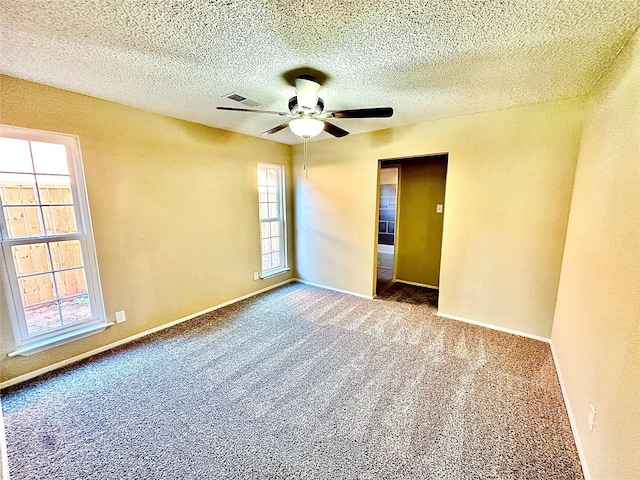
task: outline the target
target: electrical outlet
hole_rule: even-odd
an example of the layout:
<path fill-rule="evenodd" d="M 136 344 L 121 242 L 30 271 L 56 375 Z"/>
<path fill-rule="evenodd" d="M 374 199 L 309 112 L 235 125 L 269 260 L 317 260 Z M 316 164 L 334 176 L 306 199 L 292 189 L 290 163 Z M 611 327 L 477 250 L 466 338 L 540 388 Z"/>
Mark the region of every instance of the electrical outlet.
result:
<path fill-rule="evenodd" d="M 437 204 L 436 207 L 436 213 L 443 213 L 443 204 Z"/>
<path fill-rule="evenodd" d="M 126 317 L 125 312 L 126 311 L 123 310 L 115 312 L 116 323 L 121 323 L 126 321 Z"/>
<path fill-rule="evenodd" d="M 595 421 L 596 413 L 594 406 L 590 403 L 590 409 L 588 415 L 588 421 L 589 431 L 592 432 L 593 430 Z"/>
<path fill-rule="evenodd" d="M 259 274 L 257 271 L 253 273 L 253 277 L 254 281 L 260 280 L 259 279 Z"/>

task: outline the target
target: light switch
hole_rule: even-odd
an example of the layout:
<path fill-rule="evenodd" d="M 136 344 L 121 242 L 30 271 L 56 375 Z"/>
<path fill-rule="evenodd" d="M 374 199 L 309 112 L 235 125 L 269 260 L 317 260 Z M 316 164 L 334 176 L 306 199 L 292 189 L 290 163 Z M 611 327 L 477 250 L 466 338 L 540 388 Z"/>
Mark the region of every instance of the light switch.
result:
<path fill-rule="evenodd" d="M 436 211 L 436 213 L 443 213 L 443 204 L 437 204 Z"/>

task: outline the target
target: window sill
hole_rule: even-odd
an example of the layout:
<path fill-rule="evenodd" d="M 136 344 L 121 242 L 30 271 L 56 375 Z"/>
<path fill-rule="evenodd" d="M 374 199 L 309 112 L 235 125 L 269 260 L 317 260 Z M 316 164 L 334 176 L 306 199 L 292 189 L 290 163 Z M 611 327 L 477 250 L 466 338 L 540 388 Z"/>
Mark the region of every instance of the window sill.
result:
<path fill-rule="evenodd" d="M 28 356 L 58 346 L 95 334 L 100 333 L 110 326 L 114 324 L 113 322 L 103 322 L 68 332 L 23 346 L 8 354 L 9 357 L 20 356 Z"/>
<path fill-rule="evenodd" d="M 291 270 L 291 268 L 282 268 L 280 269 L 267 272 L 269 273 L 264 274 L 259 278 L 263 279 L 267 279 L 287 272 Z"/>

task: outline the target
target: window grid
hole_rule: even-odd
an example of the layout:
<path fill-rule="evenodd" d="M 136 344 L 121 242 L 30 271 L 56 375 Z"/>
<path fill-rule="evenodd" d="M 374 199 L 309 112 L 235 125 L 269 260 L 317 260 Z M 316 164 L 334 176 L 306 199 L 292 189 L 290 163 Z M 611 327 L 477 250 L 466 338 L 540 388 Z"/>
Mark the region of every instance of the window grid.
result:
<path fill-rule="evenodd" d="M 37 174 L 31 174 L 34 178 L 34 186 L 17 184 L 9 186 L 5 184 L 1 185 L 0 194 L 9 238 L 16 239 L 30 237 L 41 237 L 73 233 L 77 233 L 78 229 L 70 187 L 63 187 L 40 185 Z M 38 228 L 32 232 L 33 224 L 30 224 L 29 218 L 34 219 L 28 212 L 37 210 L 37 222 Z M 51 191 L 57 191 L 60 199 L 68 198 L 69 202 L 51 202 Z M 20 203 L 12 203 L 9 189 L 17 190 Z M 29 198 L 25 198 L 24 191 L 35 191 L 35 199 L 37 203 L 30 203 Z M 42 202 L 42 193 L 46 193 L 49 202 Z M 24 218 L 23 225 L 15 225 L 18 218 Z M 20 227 L 24 228 L 25 235 L 18 234 Z M 17 210 L 21 213 L 17 216 L 10 213 Z M 69 179 L 67 183 L 70 183 L 70 176 L 57 176 Z M 1 171 L 0 174 L 5 173 L 14 173 Z"/>
<path fill-rule="evenodd" d="M 77 147 L 70 136 L 0 126 L 3 130 L 0 140 L 0 202 L 3 212 L 0 218 L 5 269 L 13 295 L 17 318 L 13 319 L 18 347 L 49 338 L 86 326 L 105 323 L 94 252 L 87 250 L 87 245 L 93 246 L 91 238 L 82 227 L 88 219 L 88 207 L 76 203 L 78 179 L 82 180 L 82 172 Z M 87 202 L 80 189 L 80 202 Z M 4 131 L 17 132 L 15 136 Z M 28 132 L 33 132 L 34 140 Z"/>
<path fill-rule="evenodd" d="M 91 318 L 90 304 L 84 301 L 84 307 L 78 308 L 72 318 L 63 309 L 63 305 L 67 302 L 88 297 L 85 274 L 80 245 L 78 240 L 63 242 L 67 244 L 75 243 L 78 254 L 71 256 L 80 258 L 79 264 L 65 267 L 60 248 L 61 242 L 51 242 L 11 247 L 28 334 L 34 336 Z M 75 217 L 70 217 L 64 209 L 60 212 L 62 223 L 56 223 L 56 216 L 52 213 L 48 222 L 43 204 L 41 192 L 45 191 L 49 200 L 51 200 L 51 189 L 39 186 L 36 179 L 35 187 L 20 185 L 10 187 L 17 188 L 18 197 L 23 205 L 19 205 L 24 210 L 24 204 L 29 202 L 30 198 L 25 198 L 24 191 L 29 190 L 37 192 L 34 199 L 40 209 L 39 221 L 40 225 L 39 236 L 50 237 L 50 229 L 55 233 L 67 230 L 75 231 Z M 12 215 L 4 215 L 9 220 L 8 229 L 11 238 L 18 238 L 12 220 Z M 7 193 L 7 187 L 3 185 L 3 193 L 9 204 L 14 204 Z M 61 187 L 51 187 L 58 192 L 60 200 L 64 195 Z M 25 221 L 25 235 L 30 237 L 29 222 Z M 58 261 L 54 261 L 52 249 L 56 248 Z M 27 265 L 31 264 L 32 270 L 25 272 L 25 260 Z M 72 285 L 71 295 L 69 291 L 68 284 Z M 48 223 L 52 228 L 47 228 Z"/>
<path fill-rule="evenodd" d="M 279 165 L 259 164 L 258 169 L 258 185 L 260 226 L 261 268 L 263 277 L 286 269 L 286 240 L 284 236 L 285 229 L 283 180 L 284 176 L 283 167 Z"/>

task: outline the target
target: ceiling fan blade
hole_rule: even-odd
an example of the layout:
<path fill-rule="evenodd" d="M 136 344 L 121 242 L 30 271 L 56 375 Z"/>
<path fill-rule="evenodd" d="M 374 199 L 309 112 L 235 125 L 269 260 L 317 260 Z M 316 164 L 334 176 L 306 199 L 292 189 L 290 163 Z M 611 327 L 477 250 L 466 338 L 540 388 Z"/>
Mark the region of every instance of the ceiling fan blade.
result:
<path fill-rule="evenodd" d="M 335 137 L 343 137 L 349 134 L 347 131 L 333 124 L 326 121 L 324 121 L 324 130 Z"/>
<path fill-rule="evenodd" d="M 283 116 L 289 116 L 290 113 L 274 111 L 255 109 L 238 108 L 230 107 L 218 106 L 217 109 L 219 110 L 232 111 L 245 112 L 260 113 L 273 114 Z"/>
<path fill-rule="evenodd" d="M 338 110 L 333 110 L 326 113 L 331 113 L 331 118 L 341 119 L 342 118 L 382 118 L 391 117 L 393 114 L 393 108 L 389 107 L 381 107 L 379 108 L 366 108 L 360 109 Z"/>
<path fill-rule="evenodd" d="M 284 129 L 288 126 L 289 122 L 286 122 L 284 123 L 266 131 L 262 132 L 262 135 L 267 135 L 271 134 L 276 133 Z"/>

